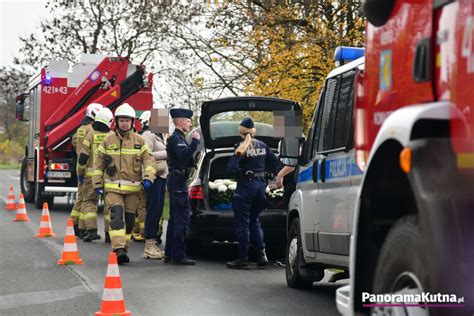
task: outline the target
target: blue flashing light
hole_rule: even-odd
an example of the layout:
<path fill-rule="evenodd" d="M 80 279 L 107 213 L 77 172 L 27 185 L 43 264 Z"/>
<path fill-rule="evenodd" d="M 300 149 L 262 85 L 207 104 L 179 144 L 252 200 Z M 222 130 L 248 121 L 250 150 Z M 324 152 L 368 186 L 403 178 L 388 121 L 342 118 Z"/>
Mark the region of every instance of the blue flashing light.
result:
<path fill-rule="evenodd" d="M 365 49 L 364 48 L 354 47 L 340 46 L 336 48 L 334 56 L 334 60 L 337 62 L 352 61 L 364 56 Z"/>
<path fill-rule="evenodd" d="M 48 73 L 46 73 L 44 78 L 43 80 L 43 84 L 47 85 L 51 85 L 52 81 L 52 78 L 50 74 Z"/>

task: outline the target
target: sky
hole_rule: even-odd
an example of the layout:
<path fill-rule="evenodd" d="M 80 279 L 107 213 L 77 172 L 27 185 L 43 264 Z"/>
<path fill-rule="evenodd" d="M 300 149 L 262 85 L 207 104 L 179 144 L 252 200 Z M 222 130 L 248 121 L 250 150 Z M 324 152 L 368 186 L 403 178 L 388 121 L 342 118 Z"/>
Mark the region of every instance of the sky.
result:
<path fill-rule="evenodd" d="M 0 0 L 0 66 L 11 66 L 13 63 L 13 58 L 20 47 L 19 35 L 25 35 L 39 31 L 39 25 L 41 18 L 48 16 L 49 11 L 45 7 L 47 0 Z"/>

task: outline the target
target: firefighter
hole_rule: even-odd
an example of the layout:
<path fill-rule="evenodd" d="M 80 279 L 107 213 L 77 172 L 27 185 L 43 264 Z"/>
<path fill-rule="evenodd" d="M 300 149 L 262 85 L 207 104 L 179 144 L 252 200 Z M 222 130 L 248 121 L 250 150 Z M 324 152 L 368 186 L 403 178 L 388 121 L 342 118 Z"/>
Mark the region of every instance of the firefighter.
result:
<path fill-rule="evenodd" d="M 96 115 L 103 107 L 100 103 L 92 103 L 87 106 L 85 115 L 82 121 L 81 120 L 81 125 L 73 136 L 72 140 L 72 144 L 75 148 L 76 154 L 78 158 L 81 151 L 82 144 L 88 132 L 92 131 L 92 124 Z M 82 192 L 83 184 L 78 180 L 77 192 L 74 205 L 72 210 L 70 216 L 73 220 L 74 224 L 75 235 L 81 238 L 83 237 L 83 232 L 85 229 L 84 217 L 81 218 Z"/>
<path fill-rule="evenodd" d="M 268 263 L 265 250 L 263 231 L 259 219 L 259 215 L 266 206 L 266 195 L 265 193 L 266 185 L 265 171 L 269 170 L 274 173 L 279 166 L 279 162 L 277 157 L 265 143 L 255 138 L 256 131 L 252 118 L 245 118 L 241 121 L 239 129 L 240 135 L 243 140 L 235 146 L 235 152 L 228 164 L 227 171 L 237 177 L 237 187 L 233 196 L 232 205 L 234 213 L 234 222 L 238 244 L 238 256 L 237 260 L 225 263 L 227 267 L 233 269 L 248 269 L 248 259 L 249 241 L 252 240 L 256 248 L 257 254 L 257 267 L 265 267 Z"/>
<path fill-rule="evenodd" d="M 167 156 L 166 147 L 163 135 L 161 134 L 154 133 L 149 130 L 151 113 L 149 110 L 142 113 L 139 119 L 142 126 L 143 136 L 157 164 L 157 170 L 163 170 L 163 172 L 157 175 L 150 189 L 146 193 L 145 237 L 145 245 L 143 257 L 149 259 L 160 259 L 164 256 L 157 244 L 156 238 L 159 228 L 160 220 L 163 212 L 167 174 L 167 166 L 166 162 Z"/>
<path fill-rule="evenodd" d="M 168 139 L 166 148 L 168 157 L 169 175 L 167 181 L 167 185 L 170 201 L 170 217 L 168 221 L 165 249 L 165 263 L 170 262 L 177 265 L 195 265 L 196 262 L 186 257 L 184 241 L 189 220 L 188 190 L 186 181 L 188 177 L 188 168 L 194 165 L 193 155 L 200 141 L 200 134 L 193 131 L 191 144 L 188 145 L 185 140 L 184 133 L 189 132 L 192 126 L 191 118 L 193 114 L 192 110 L 182 109 L 171 109 L 170 114 L 173 119 L 175 129 L 173 133 Z"/>
<path fill-rule="evenodd" d="M 98 147 L 103 141 L 107 135 L 111 134 L 110 127 L 113 121 L 113 115 L 110 109 L 106 108 L 103 108 L 96 114 L 95 121 L 92 126 L 94 131 L 89 132 L 84 140 L 78 162 L 78 181 L 83 183 L 83 190 L 82 194 L 83 198 L 82 202 L 81 213 L 85 220 L 85 226 L 86 230 L 83 239 L 84 242 L 89 242 L 100 239 L 102 237 L 97 234 L 97 209 L 99 197 L 97 193 L 94 190 L 92 185 L 93 167 L 93 163 L 97 156 Z"/>
<path fill-rule="evenodd" d="M 135 133 L 132 129 L 135 117 L 135 111 L 129 104 L 124 103 L 115 110 L 115 122 L 116 128 L 115 133 L 107 136 L 98 148 L 98 154 L 94 164 L 93 184 L 95 191 L 99 194 L 105 194 L 105 203 L 110 209 L 110 234 L 112 250 L 116 253 L 119 265 L 130 261 L 127 253 L 130 242 L 131 233 L 135 220 L 135 214 L 138 202 L 138 197 L 142 186 L 146 189 L 150 188 L 156 173 L 155 164 L 143 137 Z M 142 174 L 142 165 L 144 169 Z"/>

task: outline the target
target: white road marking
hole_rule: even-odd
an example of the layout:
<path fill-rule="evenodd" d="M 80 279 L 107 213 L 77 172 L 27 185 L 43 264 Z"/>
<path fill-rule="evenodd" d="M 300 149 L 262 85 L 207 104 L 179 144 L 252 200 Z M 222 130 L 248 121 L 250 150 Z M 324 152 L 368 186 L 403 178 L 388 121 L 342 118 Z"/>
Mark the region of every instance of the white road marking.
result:
<path fill-rule="evenodd" d="M 54 290 L 48 291 L 30 292 L 26 292 L 8 295 L 0 296 L 0 310 L 3 310 L 15 308 L 23 306 L 48 303 L 70 299 L 87 294 L 89 291 L 81 285 L 68 289 Z"/>

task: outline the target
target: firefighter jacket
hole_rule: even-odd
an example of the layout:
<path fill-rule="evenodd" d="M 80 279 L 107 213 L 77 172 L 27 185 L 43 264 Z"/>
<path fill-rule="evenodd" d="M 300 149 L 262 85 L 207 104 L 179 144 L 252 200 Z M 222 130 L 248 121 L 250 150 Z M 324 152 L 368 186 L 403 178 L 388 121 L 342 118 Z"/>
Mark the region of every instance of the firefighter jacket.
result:
<path fill-rule="evenodd" d="M 98 153 L 98 149 L 99 145 L 103 142 L 106 136 L 114 132 L 104 132 L 93 130 L 86 135 L 82 145 L 80 154 L 83 154 L 88 156 L 87 164 L 81 164 L 81 159 L 78 160 L 78 164 L 77 173 L 78 176 L 82 176 L 93 177 L 93 163 L 96 158 Z"/>
<path fill-rule="evenodd" d="M 76 152 L 76 155 L 79 157 L 81 150 L 82 145 L 85 138 L 88 133 L 93 130 L 92 125 L 92 121 L 90 124 L 82 125 L 78 128 L 72 139 L 72 144 L 75 148 Z"/>
<path fill-rule="evenodd" d="M 146 130 L 142 135 L 146 142 L 149 147 L 154 159 L 155 159 L 156 163 L 157 176 L 159 176 L 164 179 L 166 179 L 168 174 L 167 159 L 167 155 L 166 146 L 164 141 L 159 135 L 148 130 Z"/>
<path fill-rule="evenodd" d="M 103 188 L 107 191 L 114 192 L 121 194 L 138 194 L 141 189 L 141 181 L 147 179 L 154 182 L 156 172 L 155 168 L 156 164 L 143 137 L 132 131 L 127 131 L 123 137 L 117 130 L 114 133 L 107 136 L 104 140 L 102 144 L 98 146 L 98 152 L 97 157 L 94 161 L 93 184 L 94 188 Z M 142 177 L 142 164 L 144 168 Z"/>

